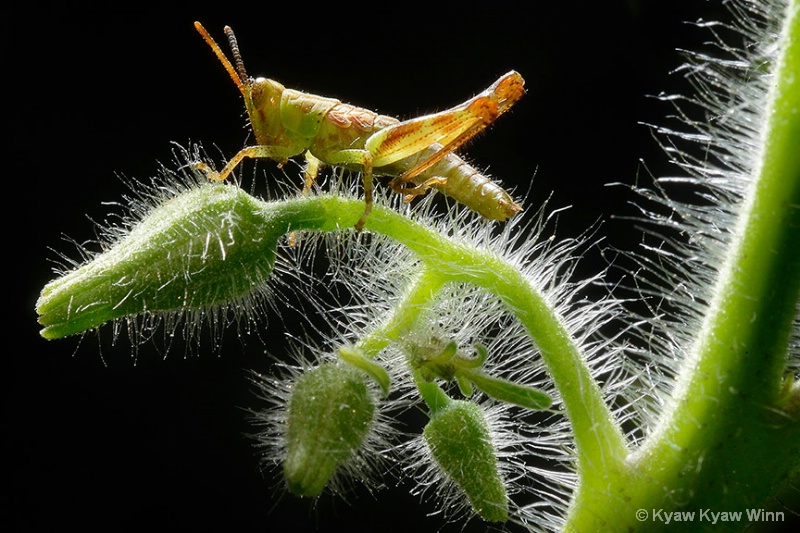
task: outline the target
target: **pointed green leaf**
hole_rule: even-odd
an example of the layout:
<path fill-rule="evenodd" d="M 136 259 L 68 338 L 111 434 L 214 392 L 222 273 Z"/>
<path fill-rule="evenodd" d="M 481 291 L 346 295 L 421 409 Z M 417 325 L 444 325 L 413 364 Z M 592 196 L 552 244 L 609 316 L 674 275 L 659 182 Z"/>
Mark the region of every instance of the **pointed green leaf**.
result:
<path fill-rule="evenodd" d="M 496 400 L 535 410 L 548 409 L 552 404 L 552 399 L 548 394 L 541 390 L 533 387 L 521 385 L 502 379 L 493 377 L 477 370 L 464 370 L 461 375 L 468 379 L 479 389 Z"/>

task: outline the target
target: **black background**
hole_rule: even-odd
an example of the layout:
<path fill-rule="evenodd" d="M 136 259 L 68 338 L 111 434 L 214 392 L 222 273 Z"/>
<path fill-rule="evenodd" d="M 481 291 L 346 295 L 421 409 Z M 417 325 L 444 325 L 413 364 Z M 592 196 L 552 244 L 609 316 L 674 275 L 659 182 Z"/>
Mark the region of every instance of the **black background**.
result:
<path fill-rule="evenodd" d="M 609 182 L 634 183 L 643 158 L 654 175 L 672 172 L 644 123 L 659 123 L 671 109 L 646 95 L 690 90 L 682 76 L 668 74 L 682 62 L 675 48 L 692 48 L 709 34 L 682 21 L 725 17 L 718 2 L 655 0 L 608 0 L 604 2 L 399 2 L 387 3 L 215 2 L 198 8 L 117 3 L 112 7 L 30 3 L 2 9 L 5 107 L 4 283 L 11 289 L 5 308 L 2 382 L 4 451 L 1 523 L 5 531 L 29 531 L 48 527 L 117 530 L 159 527 L 176 531 L 240 530 L 259 531 L 435 531 L 444 525 L 439 517 L 425 518 L 435 507 L 407 494 L 407 486 L 370 495 L 356 490 L 352 505 L 325 496 L 316 504 L 286 496 L 259 473 L 242 407 L 253 404 L 246 369 L 269 370 L 265 351 L 281 356 L 284 342 L 282 325 L 276 319 L 244 345 L 232 334 L 218 355 L 184 356 L 180 348 L 164 357 L 145 345 L 134 362 L 127 343 L 99 346 L 94 336 L 50 342 L 40 339 L 33 309 L 39 290 L 51 277 L 50 248 L 71 253 L 61 234 L 83 241 L 95 235 L 89 217 L 100 220 L 127 190 L 114 173 L 145 179 L 171 159 L 171 142 L 199 141 L 229 157 L 242 147 L 247 135 L 241 97 L 191 24 L 198 19 L 221 41 L 225 23 L 235 28 L 250 75 L 271 77 L 293 87 L 403 118 L 442 109 L 468 98 L 512 68 L 524 74 L 528 93 L 514 109 L 465 149 L 470 158 L 525 196 L 530 213 L 552 192 L 551 207 L 574 206 L 560 221 L 559 237 L 574 236 L 600 218 L 633 213 L 625 188 L 604 186 Z M 634 247 L 637 233 L 628 222 L 610 220 L 601 228 L 610 245 Z M 479 532 L 485 527 L 474 521 L 466 529 Z M 448 525 L 444 531 L 460 531 L 461 525 Z"/>

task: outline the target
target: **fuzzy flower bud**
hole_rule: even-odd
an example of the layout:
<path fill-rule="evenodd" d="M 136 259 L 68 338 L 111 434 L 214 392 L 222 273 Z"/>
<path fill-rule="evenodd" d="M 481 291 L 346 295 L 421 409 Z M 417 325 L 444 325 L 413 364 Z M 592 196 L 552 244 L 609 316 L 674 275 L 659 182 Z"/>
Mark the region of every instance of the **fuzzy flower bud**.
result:
<path fill-rule="evenodd" d="M 325 364 L 305 372 L 296 382 L 289 401 L 285 435 L 287 452 L 283 467 L 284 474 L 288 488 L 292 493 L 302 496 L 318 496 L 339 467 L 347 463 L 364 442 L 375 418 L 376 409 L 363 372 L 346 364 Z"/>
<path fill-rule="evenodd" d="M 46 285 L 36 305 L 43 337 L 53 339 L 83 332 L 115 319 L 151 313 L 184 312 L 205 309 L 241 300 L 255 292 L 271 273 L 275 262 L 277 241 L 283 232 L 275 227 L 262 204 L 234 186 L 208 184 L 188 190 L 155 208 L 122 238 L 92 260 Z"/>
<path fill-rule="evenodd" d="M 424 429 L 423 436 L 435 461 L 447 475 L 466 495 L 473 509 L 480 517 L 489 522 L 505 522 L 509 513 L 507 494 L 503 480 L 499 472 L 497 459 L 487 423 L 480 408 L 470 401 L 450 401 L 444 406 L 435 410 L 430 421 Z"/>

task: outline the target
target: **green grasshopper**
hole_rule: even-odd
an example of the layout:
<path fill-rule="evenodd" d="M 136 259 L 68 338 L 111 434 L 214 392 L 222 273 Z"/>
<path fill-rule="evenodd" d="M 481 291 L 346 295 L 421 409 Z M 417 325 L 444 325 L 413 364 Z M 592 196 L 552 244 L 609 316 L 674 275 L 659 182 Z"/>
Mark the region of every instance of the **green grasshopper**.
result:
<path fill-rule="evenodd" d="M 354 227 L 358 230 L 362 229 L 371 211 L 373 202 L 373 174 L 392 177 L 389 186 L 394 192 L 406 194 L 406 202 L 435 188 L 488 219 L 504 221 L 523 210 L 506 191 L 460 158 L 455 151 L 499 117 L 524 95 L 524 80 L 516 71 L 509 72 L 480 94 L 448 110 L 402 121 L 328 98 L 285 88 L 281 83 L 267 78 L 248 78 L 233 31 L 229 26 L 224 28 L 233 56 L 233 64 L 225 55 L 219 46 L 198 21 L 194 26 L 214 52 L 243 95 L 256 143 L 241 150 L 218 173 L 198 163 L 211 179 L 224 181 L 244 158 L 268 158 L 283 164 L 290 158 L 304 153 L 307 161 L 304 192 L 309 192 L 322 164 L 362 171 L 366 209 Z"/>

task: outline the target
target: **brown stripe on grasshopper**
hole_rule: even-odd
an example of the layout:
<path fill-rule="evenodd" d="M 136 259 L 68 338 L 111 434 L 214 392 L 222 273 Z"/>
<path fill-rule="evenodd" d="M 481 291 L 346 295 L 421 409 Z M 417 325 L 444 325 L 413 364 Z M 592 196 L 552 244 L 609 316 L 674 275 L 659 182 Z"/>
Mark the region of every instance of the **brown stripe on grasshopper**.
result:
<path fill-rule="evenodd" d="M 243 148 L 217 173 L 199 164 L 211 179 L 224 180 L 244 158 L 268 158 L 281 162 L 305 153 L 307 160 L 305 193 L 311 187 L 321 164 L 346 167 L 362 171 L 365 195 L 365 211 L 354 227 L 359 230 L 365 225 L 372 208 L 372 189 L 373 173 L 391 176 L 390 186 L 393 191 L 411 196 L 423 195 L 431 187 L 438 189 L 487 218 L 505 220 L 522 210 L 501 187 L 476 171 L 453 153 L 505 112 L 524 95 L 524 79 L 512 70 L 483 92 L 461 104 L 442 112 L 402 121 L 343 103 L 337 100 L 288 89 L 278 82 L 264 78 L 253 79 L 247 75 L 233 31 L 225 27 L 233 58 L 232 63 L 199 22 L 195 22 L 195 27 L 214 52 L 242 94 L 257 144 Z"/>

